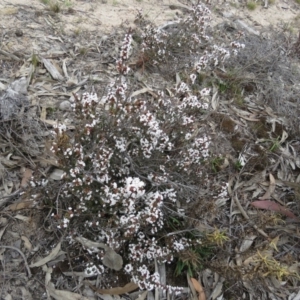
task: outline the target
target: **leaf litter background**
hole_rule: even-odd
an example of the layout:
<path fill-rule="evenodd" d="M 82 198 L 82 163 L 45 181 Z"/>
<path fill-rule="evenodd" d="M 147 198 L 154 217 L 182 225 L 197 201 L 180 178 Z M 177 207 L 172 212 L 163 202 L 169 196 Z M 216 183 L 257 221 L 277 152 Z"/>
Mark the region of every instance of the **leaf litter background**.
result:
<path fill-rule="evenodd" d="M 214 30 L 218 30 L 218 39 L 229 39 L 234 31 L 243 30 L 246 47 L 237 58 L 227 63 L 226 72 L 218 71 L 211 74 L 215 84 L 212 95 L 211 111 L 207 119 L 215 139 L 211 150 L 213 157 L 222 157 L 221 162 L 213 166 L 218 172 L 212 172 L 210 185 L 203 187 L 201 202 L 190 205 L 191 228 L 208 233 L 213 232 L 215 227 L 226 231 L 230 241 L 216 248 L 214 255 L 197 278 L 181 279 L 180 286 L 186 287 L 178 299 L 299 299 L 299 276 L 291 276 L 288 281 L 279 271 L 278 262 L 290 274 L 299 274 L 300 129 L 299 110 L 299 63 L 297 55 L 297 36 L 283 30 L 288 26 L 298 26 L 298 5 L 290 1 L 279 1 L 265 9 L 261 8 L 251 13 L 244 8 L 244 3 L 238 2 L 233 5 L 214 2 L 209 6 L 214 12 Z M 0 222 L 1 298 L 6 299 L 122 299 L 162 299 L 167 296 L 159 292 L 133 292 L 137 286 L 123 281 L 111 282 L 112 289 L 94 289 L 100 283 L 94 280 L 92 285 L 87 284 L 82 273 L 72 271 L 68 265 L 68 248 L 62 249 L 60 242 L 45 222 L 49 217 L 38 203 L 26 200 L 26 195 L 20 196 L 32 175 L 38 173 L 53 180 L 59 180 L 61 173 L 50 154 L 48 141 L 51 128 L 58 120 L 64 122 L 71 131 L 77 123 L 72 118 L 69 99 L 73 93 L 94 90 L 99 94 L 116 74 L 114 63 L 127 28 L 139 26 L 134 23 L 137 8 L 142 7 L 150 20 L 160 27 L 187 12 L 187 2 L 167 1 L 154 4 L 150 1 L 74 1 L 71 6 L 61 1 L 60 12 L 56 13 L 38 1 L 15 2 L 1 1 L 0 18 L 1 33 L 0 66 L 1 111 L 0 202 L 1 209 Z M 155 90 L 174 86 L 175 80 L 157 72 L 137 69 L 134 75 L 136 93 L 151 95 Z M 18 119 L 11 120 L 10 111 L 18 108 Z M 238 88 L 243 90 L 242 99 L 236 97 Z M 166 272 L 162 266 L 159 274 L 164 279 Z M 228 192 L 220 195 L 225 182 Z M 203 199 L 211 204 L 203 209 Z M 167 280 L 179 283 L 168 274 Z M 20 107 L 20 103 L 27 107 L 26 112 Z M 14 81 L 25 76 L 25 80 Z"/>

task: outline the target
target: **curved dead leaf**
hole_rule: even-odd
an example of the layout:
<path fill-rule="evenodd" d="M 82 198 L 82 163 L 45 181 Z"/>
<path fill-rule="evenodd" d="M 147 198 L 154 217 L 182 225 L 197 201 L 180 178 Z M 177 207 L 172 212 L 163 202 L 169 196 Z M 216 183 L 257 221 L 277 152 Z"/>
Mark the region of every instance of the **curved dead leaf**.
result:
<path fill-rule="evenodd" d="M 90 249 L 97 248 L 101 248 L 106 250 L 109 247 L 103 243 L 95 242 L 87 239 L 81 236 L 79 236 L 75 238 L 76 241 L 80 243 L 85 247 L 89 248 Z"/>
<path fill-rule="evenodd" d="M 198 299 L 201 300 L 206 300 L 206 296 L 203 288 L 201 284 L 194 278 L 190 278 L 191 281 L 195 289 L 198 293 Z"/>
<path fill-rule="evenodd" d="M 265 194 L 262 197 L 258 198 L 262 200 L 266 199 L 270 199 L 275 190 L 276 184 L 274 176 L 271 174 L 269 174 L 270 184 L 268 189 Z"/>
<path fill-rule="evenodd" d="M 136 300 L 142 300 L 146 299 L 147 295 L 148 295 L 148 291 L 144 291 L 144 292 L 140 294 Z"/>
<path fill-rule="evenodd" d="M 27 187 L 28 183 L 32 176 L 33 171 L 31 169 L 27 168 L 26 167 L 23 173 L 21 184 L 20 186 L 24 188 Z"/>
<path fill-rule="evenodd" d="M 257 236 L 255 235 L 249 235 L 245 237 L 240 247 L 240 250 L 239 250 L 241 253 L 246 251 L 250 248 L 254 241 Z"/>
<path fill-rule="evenodd" d="M 49 284 L 46 288 L 49 293 L 54 299 L 61 300 L 89 300 L 89 299 L 79 294 L 78 294 L 64 290 L 57 290 L 55 289 L 53 284 L 51 283 L 49 283 Z"/>
<path fill-rule="evenodd" d="M 98 289 L 89 283 L 88 284 L 94 291 L 100 294 L 118 295 L 119 295 L 131 292 L 137 289 L 138 287 L 138 285 L 132 282 L 130 282 L 123 287 L 119 287 L 108 289 Z"/>
<path fill-rule="evenodd" d="M 257 208 L 273 211 L 280 213 L 288 217 L 299 221 L 298 217 L 294 215 L 291 211 L 279 204 L 273 201 L 269 200 L 262 200 L 260 201 L 255 201 L 251 203 L 251 205 Z"/>
<path fill-rule="evenodd" d="M 0 241 L 2 237 L 8 225 L 6 225 L 2 230 L 1 228 L 0 235 Z"/>
<path fill-rule="evenodd" d="M 212 98 L 211 103 L 213 110 L 216 110 L 218 108 L 219 104 L 219 102 L 218 91 L 217 91 L 213 94 Z"/>
<path fill-rule="evenodd" d="M 197 300 L 197 298 L 196 291 L 192 282 L 191 279 L 190 275 L 187 272 L 187 279 L 191 294 L 190 297 L 191 300 Z"/>
<path fill-rule="evenodd" d="M 43 62 L 45 67 L 52 77 L 54 79 L 59 81 L 63 81 L 64 79 L 64 78 L 60 73 L 55 65 L 47 59 L 42 57 L 42 62 Z"/>
<path fill-rule="evenodd" d="M 25 200 L 23 201 L 14 203 L 6 207 L 5 210 L 9 210 L 14 211 L 30 208 L 34 206 L 34 201 L 30 200 Z"/>
<path fill-rule="evenodd" d="M 65 172 L 63 170 L 56 168 L 56 170 L 55 168 L 51 174 L 50 174 L 49 178 L 50 178 L 54 180 L 58 180 L 56 181 L 62 180 L 62 176 L 63 176 Z"/>
<path fill-rule="evenodd" d="M 281 140 L 278 142 L 281 144 L 286 141 L 286 140 L 288 137 L 289 136 L 287 132 L 283 130 Z"/>
<path fill-rule="evenodd" d="M 15 218 L 24 222 L 30 223 L 32 220 L 32 218 L 30 217 L 25 216 L 17 214 L 15 217 Z"/>
<path fill-rule="evenodd" d="M 24 244 L 25 248 L 29 250 L 30 252 L 32 249 L 32 245 L 29 240 L 26 236 L 21 236 L 21 238 L 24 242 Z"/>
<path fill-rule="evenodd" d="M 61 242 L 59 243 L 58 243 L 56 247 L 53 249 L 49 255 L 33 264 L 32 264 L 29 266 L 30 268 L 37 267 L 41 266 L 52 260 L 57 256 L 60 251 L 61 246 Z"/>
<path fill-rule="evenodd" d="M 223 284 L 222 282 L 218 282 L 216 286 L 215 286 L 213 291 L 211 295 L 210 294 L 210 299 L 213 300 L 217 299 L 215 300 L 223 299 L 222 292 L 223 288 Z"/>
<path fill-rule="evenodd" d="M 82 244 L 85 247 L 90 249 L 95 252 L 96 250 L 97 252 L 99 247 L 105 250 L 105 254 L 103 258 L 103 264 L 107 267 L 111 269 L 113 269 L 117 271 L 121 269 L 123 265 L 123 258 L 112 249 L 103 243 L 102 243 L 91 241 L 83 237 L 80 236 L 75 238 L 75 240 Z"/>
<path fill-rule="evenodd" d="M 111 248 L 107 248 L 105 251 L 105 254 L 102 261 L 103 265 L 104 265 L 109 268 L 117 271 L 121 270 L 123 265 L 123 261 L 122 257 L 118 254 L 112 249 Z"/>

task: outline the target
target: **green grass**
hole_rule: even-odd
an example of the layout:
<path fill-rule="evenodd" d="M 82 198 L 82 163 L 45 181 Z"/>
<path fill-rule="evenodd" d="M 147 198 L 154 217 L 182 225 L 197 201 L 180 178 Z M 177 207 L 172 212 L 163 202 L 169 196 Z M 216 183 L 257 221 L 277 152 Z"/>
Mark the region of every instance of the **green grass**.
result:
<path fill-rule="evenodd" d="M 31 58 L 31 62 L 34 67 L 35 68 L 36 68 L 40 61 L 39 60 L 38 56 L 34 53 L 33 53 Z"/>
<path fill-rule="evenodd" d="M 240 171 L 243 167 L 243 165 L 241 161 L 239 160 L 236 161 L 234 166 L 236 170 Z"/>
<path fill-rule="evenodd" d="M 212 254 L 212 250 L 210 247 L 200 246 L 202 247 L 193 248 L 183 251 L 178 259 L 176 266 L 175 272 L 175 276 L 179 276 L 186 272 L 192 277 L 199 271 L 203 268 L 203 262 Z"/>
<path fill-rule="evenodd" d="M 49 7 L 49 9 L 55 13 L 57 13 L 61 12 L 62 8 L 69 8 L 73 6 L 73 4 L 72 2 L 68 0 L 63 2 L 62 4 L 57 1 L 53 0 L 40 0 L 40 2 Z"/>
<path fill-rule="evenodd" d="M 212 169 L 214 173 L 218 173 L 221 169 L 221 167 L 224 162 L 224 158 L 220 157 L 215 157 L 217 158 L 214 158 L 211 162 Z"/>
<path fill-rule="evenodd" d="M 252 11 L 256 9 L 257 5 L 255 2 L 249 1 L 251 2 L 248 2 L 246 6 L 247 6 L 248 9 Z"/>
<path fill-rule="evenodd" d="M 50 10 L 54 12 L 55 13 L 59 13 L 61 11 L 61 7 L 60 7 L 59 3 L 55 2 L 57 3 L 51 3 L 50 6 Z"/>
<path fill-rule="evenodd" d="M 79 36 L 82 30 L 81 29 L 77 27 L 74 31 L 74 34 L 78 36 L 78 34 Z"/>
<path fill-rule="evenodd" d="M 70 1 L 65 1 L 64 4 L 64 6 L 68 8 L 73 6 L 73 3 Z"/>

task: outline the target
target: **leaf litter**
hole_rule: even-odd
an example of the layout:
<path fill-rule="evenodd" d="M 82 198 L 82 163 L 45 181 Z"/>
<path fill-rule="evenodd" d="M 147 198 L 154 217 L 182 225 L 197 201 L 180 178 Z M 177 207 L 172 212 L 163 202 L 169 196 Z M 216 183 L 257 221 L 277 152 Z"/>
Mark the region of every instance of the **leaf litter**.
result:
<path fill-rule="evenodd" d="M 246 95 L 243 105 L 230 100 L 227 104 L 217 89 L 212 96 L 212 109 L 231 117 L 221 125 L 214 116 L 209 120 L 215 129 L 216 139 L 228 139 L 231 144 L 227 161 L 218 179 L 233 165 L 237 152 L 241 152 L 246 164 L 236 171 L 236 183 L 228 187 L 234 190 L 231 203 L 234 213 L 228 214 L 230 221 L 209 219 L 207 226 L 212 226 L 214 222 L 230 229 L 231 236 L 239 238 L 234 245 L 240 252 L 235 254 L 238 261 L 250 270 L 235 287 L 247 290 L 249 295 L 258 299 L 267 299 L 272 295 L 265 291 L 263 285 L 256 286 L 250 275 L 259 271 L 259 267 L 264 267 L 263 277 L 267 277 L 268 272 L 281 271 L 274 261 L 274 246 L 280 252 L 285 253 L 285 249 L 293 245 L 292 234 L 297 227 L 288 227 L 280 224 L 281 218 L 271 212 L 278 213 L 294 219 L 298 218 L 293 212 L 299 210 L 300 154 L 299 142 L 287 134 L 290 127 L 296 125 L 290 120 L 282 119 L 281 115 L 288 115 L 285 110 L 293 106 L 287 98 L 286 107 L 279 107 L 279 103 L 268 103 L 268 97 L 263 104 L 259 95 Z M 69 40 L 55 34 L 59 29 L 57 16 L 47 12 L 42 18 L 45 23 L 44 36 L 37 34 L 34 48 L 26 49 L 20 42 L 15 52 L 6 43 L 1 50 L 0 55 L 7 64 L 0 76 L 5 78 L 2 90 L 2 98 L 10 98 L 11 85 L 19 87 L 11 78 L 16 77 L 27 78 L 28 96 L 20 96 L 16 102 L 13 112 L 18 114 L 18 127 L 27 132 L 27 136 L 23 136 L 22 145 L 16 144 L 7 132 L 1 131 L 1 154 L 0 158 L 2 183 L 0 205 L 11 211 L 22 210 L 30 214 L 26 200 L 15 202 L 20 196 L 20 192 L 28 183 L 35 166 L 44 161 L 42 172 L 53 175 L 55 180 L 59 180 L 61 175 L 56 170 L 44 148 L 44 141 L 52 127 L 58 122 L 64 122 L 71 131 L 75 128 L 71 112 L 63 112 L 58 108 L 59 102 L 71 100 L 73 94 L 83 89 L 88 90 L 95 86 L 96 90 L 101 92 L 114 76 L 114 58 L 117 57 L 118 39 L 124 33 L 117 30 L 103 40 L 96 31 L 87 33 L 87 37 L 79 36 Z M 200 275 L 203 285 L 193 277 L 189 281 L 198 295 L 198 300 L 204 299 L 203 289 L 210 299 L 222 299 L 225 289 L 223 284 L 225 275 L 221 268 L 239 271 L 235 260 L 228 258 L 213 260 L 211 269 L 205 269 Z M 132 94 L 136 96 L 148 93 L 155 96 L 156 88 L 164 79 L 157 80 L 144 76 L 141 83 Z M 85 297 L 69 291 L 56 289 L 49 280 L 46 286 L 47 292 L 55 299 L 85 299 Z M 49 254 L 29 266 L 34 269 L 50 262 L 62 253 L 59 243 Z M 27 234 L 22 236 L 28 257 L 34 245 L 40 245 L 37 239 L 30 241 Z M 112 295 L 132 292 L 124 286 L 113 289 L 97 289 Z M 281 245 L 282 235 L 271 238 L 273 228 L 279 233 L 289 230 L 289 237 Z M 299 299 L 299 295 L 295 293 L 289 295 L 288 287 L 276 299 L 284 299 L 288 295 L 291 300 Z M 0 12 L 7 15 L 16 14 L 17 9 L 13 7 Z M 287 286 L 287 282 L 278 280 L 275 285 L 281 290 Z M 30 221 L 27 216 L 13 215 L 16 221 Z M 0 230 L 6 243 L 10 243 L 5 231 L 9 224 Z M 25 167 L 23 177 L 13 172 L 21 167 Z M 251 207 L 261 208 L 270 212 L 266 216 Z M 29 29 L 41 26 L 39 22 L 27 24 Z M 24 10 L 33 16 L 40 11 L 33 11 L 25 6 Z M 10 110 L 1 112 L 7 120 L 11 117 Z M 236 225 L 242 223 L 246 228 L 246 232 L 241 232 Z M 276 149 L 278 152 L 264 156 L 264 152 Z M 229 136 L 227 127 L 232 127 L 234 136 Z M 276 131 L 280 124 L 284 128 L 279 135 Z M 101 41 L 100 47 L 94 43 L 95 38 Z M 227 200 L 222 202 L 222 209 L 226 209 Z M 265 279 L 272 292 L 272 282 Z M 270 93 L 279 97 L 270 91 L 263 91 L 260 95 Z M 242 142 L 243 136 L 248 139 L 248 143 Z M 297 273 L 299 270 L 297 265 L 292 265 Z M 31 113 L 24 114 L 25 106 Z M 116 253 L 111 250 L 113 262 Z M 21 151 L 14 156 L 18 146 Z M 27 288 L 22 294 L 29 293 Z M 222 199 L 216 195 L 218 202 Z M 268 265 L 274 269 L 267 270 Z M 253 254 L 254 249 L 260 251 Z M 15 37 L 11 42 L 17 42 Z M 261 76 L 261 70 L 256 73 Z M 262 184 L 268 180 L 268 185 Z M 215 76 L 219 80 L 220 74 Z M 258 221 L 252 225 L 253 220 Z"/>

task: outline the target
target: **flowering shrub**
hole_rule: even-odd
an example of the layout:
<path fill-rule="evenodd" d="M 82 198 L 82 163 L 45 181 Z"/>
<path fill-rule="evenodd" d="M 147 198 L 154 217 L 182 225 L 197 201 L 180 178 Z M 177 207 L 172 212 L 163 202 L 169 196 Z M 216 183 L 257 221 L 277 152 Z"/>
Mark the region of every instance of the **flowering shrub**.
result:
<path fill-rule="evenodd" d="M 127 62 L 130 51 L 131 32 L 125 36 L 119 59 L 115 62 L 120 76 L 109 86 L 103 98 L 98 98 L 96 94 L 86 93 L 81 96 L 74 95 L 73 109 L 77 123 L 75 134 L 71 139 L 64 125 L 58 125 L 53 129 L 54 139 L 52 150 L 64 172 L 58 200 L 65 205 L 65 215 L 54 215 L 58 228 L 69 230 L 69 241 L 73 243 L 77 234 L 83 234 L 103 243 L 116 252 L 121 254 L 126 262 L 124 270 L 141 289 L 151 289 L 155 287 L 167 288 L 173 291 L 178 289 L 160 285 L 159 275 L 154 272 L 153 262 L 163 263 L 172 261 L 185 250 L 199 245 L 200 241 L 175 232 L 167 223 L 171 215 L 184 219 L 184 212 L 180 207 L 198 198 L 199 183 L 206 181 L 205 165 L 209 154 L 210 137 L 205 124 L 201 120 L 209 108 L 210 88 L 205 88 L 194 94 L 188 84 L 183 82 L 175 87 L 171 96 L 158 90 L 158 98 L 152 101 L 142 97 L 130 97 L 130 81 L 126 78 L 130 72 Z M 193 11 L 192 17 L 183 22 L 187 28 L 196 31 L 196 23 L 202 28 L 198 33 L 200 37 L 193 35 L 191 50 L 197 54 L 195 43 L 210 39 L 204 33 L 208 10 L 199 5 Z M 208 61 L 213 60 L 215 64 L 229 56 L 229 51 L 214 47 L 211 53 L 205 52 L 196 63 L 195 71 L 204 70 L 208 65 Z M 88 265 L 85 271 L 99 274 L 107 271 L 99 260 L 98 265 Z M 152 41 L 161 41 L 161 47 L 165 42 L 163 33 L 152 33 Z M 143 43 L 145 49 L 150 47 L 148 32 Z M 161 50 L 156 57 L 164 57 L 168 54 Z M 51 194 L 48 185 L 44 185 L 47 194 Z M 191 83 L 196 75 L 191 71 Z"/>
<path fill-rule="evenodd" d="M 157 28 L 151 25 L 147 27 L 143 35 L 142 51 L 148 59 L 149 63 L 155 64 L 166 63 L 171 63 L 177 71 L 180 65 L 188 66 L 192 64 L 198 73 L 210 67 L 214 67 L 222 63 L 230 57 L 230 51 L 222 46 L 218 46 L 213 43 L 213 39 L 207 33 L 211 20 L 211 13 L 209 9 L 199 4 L 191 8 L 189 15 L 184 19 L 161 28 Z M 235 41 L 229 45 L 234 55 L 237 55 L 237 50 L 245 46 Z"/>

